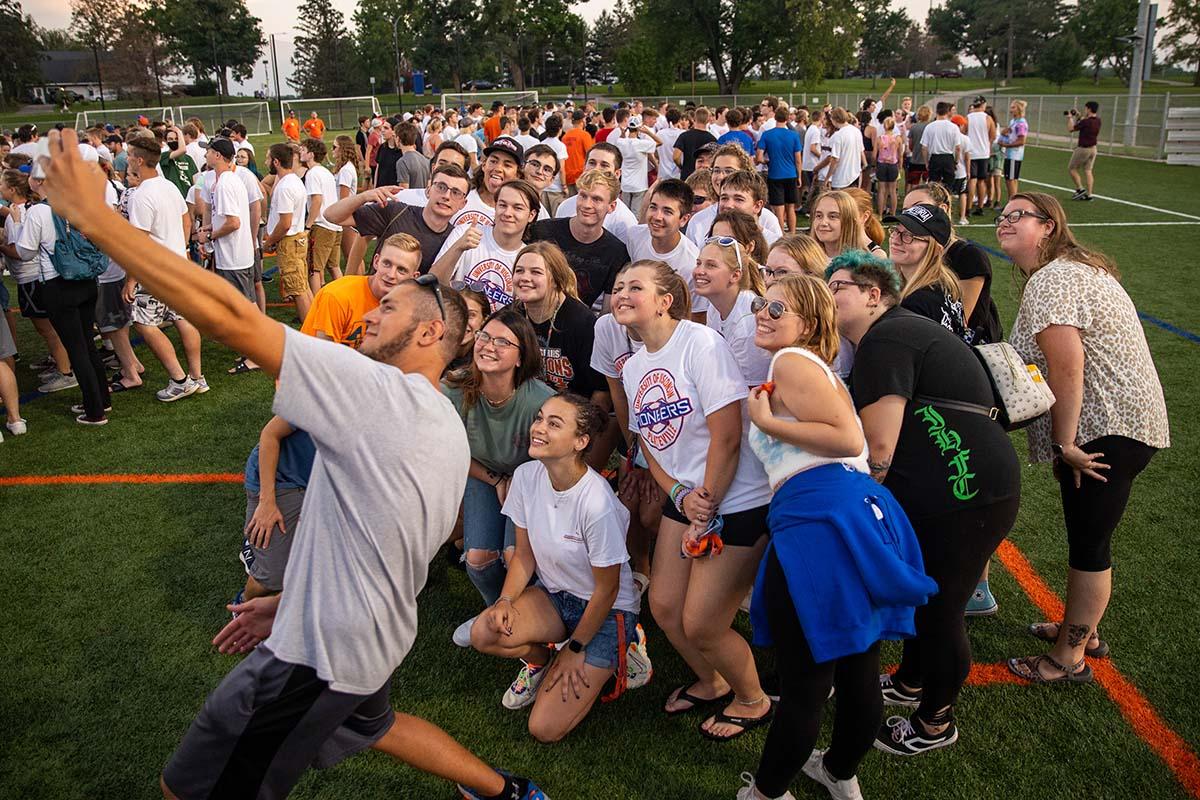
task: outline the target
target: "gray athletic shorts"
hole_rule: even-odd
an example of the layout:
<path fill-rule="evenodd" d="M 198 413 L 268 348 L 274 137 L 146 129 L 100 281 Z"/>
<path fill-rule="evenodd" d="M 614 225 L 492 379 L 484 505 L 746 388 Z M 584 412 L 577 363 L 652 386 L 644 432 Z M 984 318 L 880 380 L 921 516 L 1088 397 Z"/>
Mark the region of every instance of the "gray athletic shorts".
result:
<path fill-rule="evenodd" d="M 369 748 L 387 733 L 395 719 L 389 700 L 389 683 L 367 697 L 333 691 L 311 668 L 278 660 L 264 645 L 259 645 L 224 678 L 207 699 L 163 771 L 163 778 L 170 791 L 182 800 L 205 798 L 285 798 L 309 767 L 326 768 L 357 752 Z"/>
<path fill-rule="evenodd" d="M 252 547 L 254 558 L 246 572 L 270 592 L 282 592 L 284 576 L 300 514 L 305 493 L 305 489 L 291 488 L 276 488 L 276 503 L 282 515 L 286 533 L 281 532 L 277 524 L 273 530 L 267 548 Z M 247 526 L 259 505 L 259 495 L 247 490 L 246 522 Z"/>
<path fill-rule="evenodd" d="M 7 322 L 0 312 L 0 359 L 5 359 L 17 354 L 18 350 L 17 346 L 13 338 Z"/>
<path fill-rule="evenodd" d="M 252 303 L 256 303 L 256 296 L 254 272 L 254 267 L 235 270 L 216 269 L 216 273 L 227 281 Z"/>
<path fill-rule="evenodd" d="M 132 320 L 130 304 L 125 303 L 122 294 L 124 284 L 123 280 L 98 284 L 98 297 L 95 312 L 95 322 L 101 333 L 108 333 L 128 327 Z"/>
<path fill-rule="evenodd" d="M 131 310 L 133 321 L 138 324 L 154 327 L 162 327 L 184 318 L 183 317 L 153 296 L 146 292 L 139 286 L 137 290 Z"/>

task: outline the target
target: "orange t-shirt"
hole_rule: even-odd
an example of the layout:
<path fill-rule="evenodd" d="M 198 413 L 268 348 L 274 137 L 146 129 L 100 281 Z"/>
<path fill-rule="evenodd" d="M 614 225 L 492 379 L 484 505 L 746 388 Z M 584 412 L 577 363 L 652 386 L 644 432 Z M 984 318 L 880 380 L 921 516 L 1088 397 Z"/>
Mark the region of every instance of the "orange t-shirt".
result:
<path fill-rule="evenodd" d="M 298 120 L 289 117 L 285 119 L 282 125 L 282 131 L 289 140 L 298 141 L 300 133 L 300 126 Z"/>
<path fill-rule="evenodd" d="M 490 144 L 500 135 L 500 114 L 495 114 L 486 120 L 483 125 L 483 129 L 487 143 Z"/>
<path fill-rule="evenodd" d="M 319 333 L 325 338 L 358 349 L 365 326 L 363 321 L 365 314 L 379 306 L 379 301 L 370 290 L 368 276 L 344 276 L 325 285 L 316 294 L 301 329 L 302 333 L 313 336 Z"/>
<path fill-rule="evenodd" d="M 322 139 L 325 131 L 325 123 L 318 118 L 311 118 L 302 125 L 304 129 L 312 138 Z"/>
<path fill-rule="evenodd" d="M 572 128 L 562 135 L 561 140 L 566 147 L 568 155 L 563 170 L 563 177 L 564 185 L 570 186 L 574 184 L 584 170 L 587 152 L 596 144 L 589 133 L 583 128 Z"/>

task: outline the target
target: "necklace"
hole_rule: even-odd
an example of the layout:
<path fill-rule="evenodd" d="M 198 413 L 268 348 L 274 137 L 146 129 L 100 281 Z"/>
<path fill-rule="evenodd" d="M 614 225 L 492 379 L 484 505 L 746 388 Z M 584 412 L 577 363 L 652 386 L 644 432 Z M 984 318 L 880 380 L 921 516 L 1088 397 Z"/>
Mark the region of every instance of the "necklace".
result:
<path fill-rule="evenodd" d="M 481 391 L 481 395 L 491 407 L 498 407 L 502 406 L 510 400 L 515 395 L 516 387 L 514 387 L 507 396 L 499 400 L 493 400 Z"/>

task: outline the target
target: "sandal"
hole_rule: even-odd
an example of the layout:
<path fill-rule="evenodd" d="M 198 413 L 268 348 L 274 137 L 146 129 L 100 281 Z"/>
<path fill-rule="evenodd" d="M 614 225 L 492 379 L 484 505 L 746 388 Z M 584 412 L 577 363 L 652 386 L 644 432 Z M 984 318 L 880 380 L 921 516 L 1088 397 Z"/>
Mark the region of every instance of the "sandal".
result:
<path fill-rule="evenodd" d="M 667 710 L 664 703 L 664 712 L 669 716 L 675 716 L 687 713 L 716 704 L 726 704 L 732 700 L 734 696 L 732 689 L 719 697 L 711 698 L 703 698 L 690 694 L 688 690 L 696 684 L 691 684 L 680 687 L 668 697 L 668 703 L 681 701 L 691 703 L 687 708 L 672 710 Z"/>
<path fill-rule="evenodd" d="M 774 704 L 768 700 L 768 711 L 760 717 L 732 717 L 720 711 L 711 718 L 713 724 L 729 724 L 739 726 L 742 730 L 727 736 L 720 736 L 712 733 L 704 728 L 703 723 L 699 727 L 699 731 L 704 737 L 713 741 L 722 742 L 732 741 L 751 730 L 768 725 L 773 721 L 774 713 Z"/>
<path fill-rule="evenodd" d="M 1008 668 L 1014 675 L 1036 684 L 1081 683 L 1091 683 L 1094 677 L 1092 668 L 1087 665 L 1085 658 L 1070 667 L 1062 665 L 1047 654 L 1028 657 L 1008 659 L 1007 664 Z M 1039 666 L 1044 660 L 1065 674 L 1056 678 L 1045 678 L 1039 670 Z"/>
<path fill-rule="evenodd" d="M 1057 642 L 1057 628 L 1054 636 L 1049 635 L 1048 626 L 1061 627 L 1061 623 L 1044 622 L 1030 624 L 1027 630 L 1034 637 L 1047 642 L 1053 643 Z M 1085 648 L 1085 657 L 1090 658 L 1101 658 L 1107 656 L 1110 650 L 1109 645 L 1103 640 L 1096 637 L 1096 646 L 1090 646 L 1091 639 L 1089 638 L 1089 646 Z"/>
<path fill-rule="evenodd" d="M 260 370 L 260 367 L 256 366 L 251 367 L 247 363 L 245 359 L 240 359 L 236 362 L 235 366 L 227 370 L 227 374 L 232 375 L 238 375 Z"/>
<path fill-rule="evenodd" d="M 119 377 L 110 381 L 108 385 L 108 389 L 111 395 L 112 394 L 139 389 L 145 384 L 140 384 L 133 386 L 128 386 L 122 383 L 121 379 Z"/>

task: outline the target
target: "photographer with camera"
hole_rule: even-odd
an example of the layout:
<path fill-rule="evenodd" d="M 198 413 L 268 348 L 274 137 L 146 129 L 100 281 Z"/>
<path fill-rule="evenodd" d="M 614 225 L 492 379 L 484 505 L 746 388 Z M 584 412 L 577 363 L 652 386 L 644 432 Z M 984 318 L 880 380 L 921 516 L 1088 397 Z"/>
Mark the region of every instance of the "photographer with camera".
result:
<path fill-rule="evenodd" d="M 1098 116 L 1099 104 L 1095 101 L 1088 101 L 1085 105 L 1082 117 L 1076 108 L 1065 112 L 1068 132 L 1078 132 L 1078 141 L 1067 168 L 1076 187 L 1071 200 L 1090 201 L 1094 199 L 1092 195 L 1094 182 L 1093 168 L 1097 153 L 1097 144 L 1102 122 Z"/>

